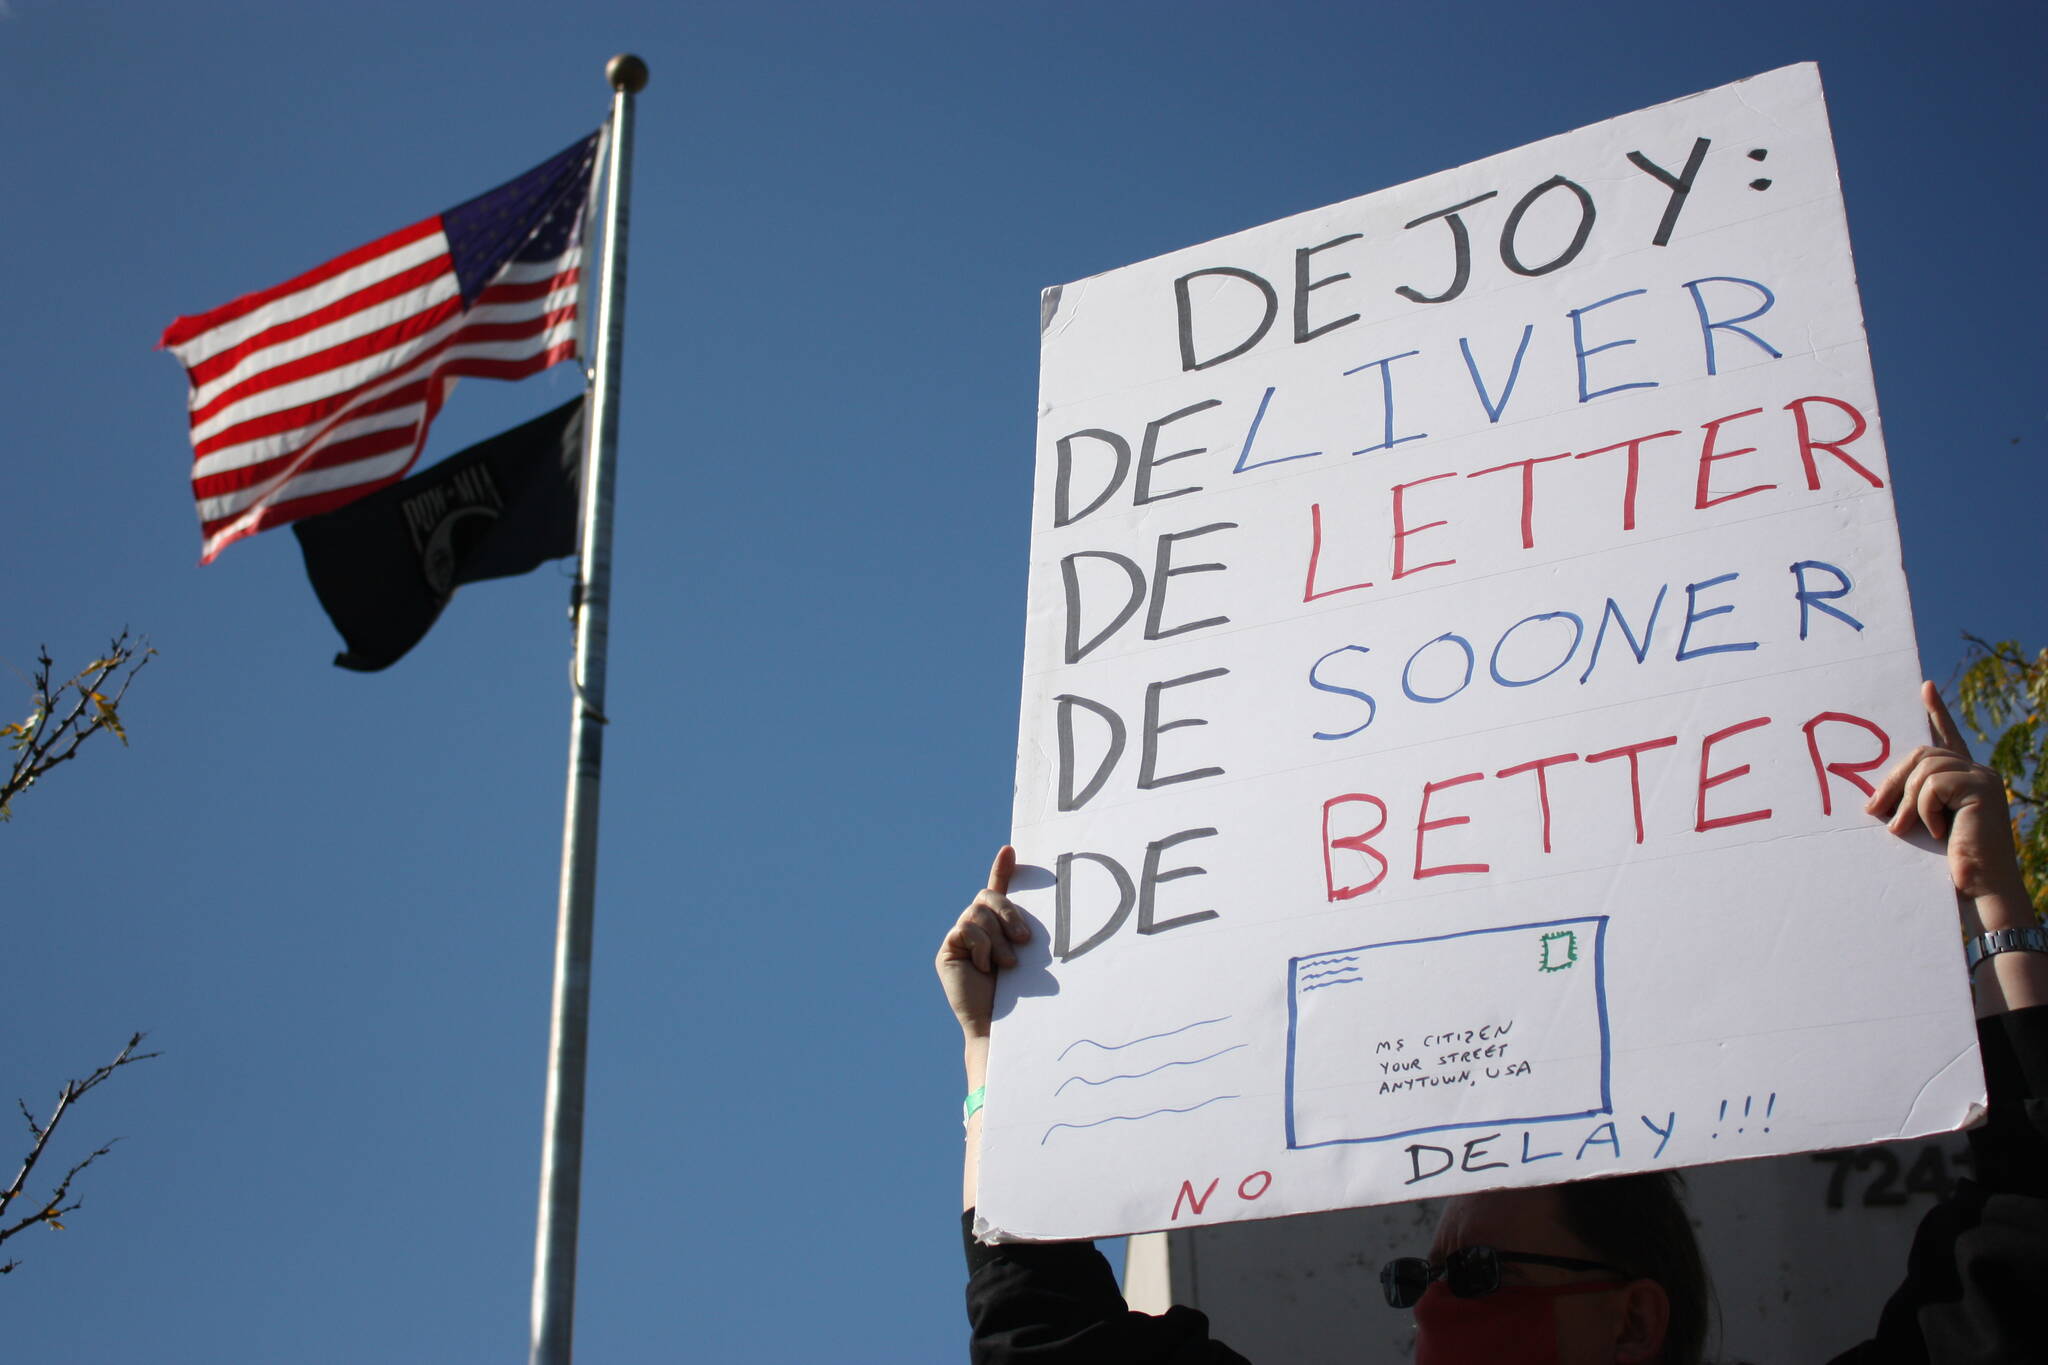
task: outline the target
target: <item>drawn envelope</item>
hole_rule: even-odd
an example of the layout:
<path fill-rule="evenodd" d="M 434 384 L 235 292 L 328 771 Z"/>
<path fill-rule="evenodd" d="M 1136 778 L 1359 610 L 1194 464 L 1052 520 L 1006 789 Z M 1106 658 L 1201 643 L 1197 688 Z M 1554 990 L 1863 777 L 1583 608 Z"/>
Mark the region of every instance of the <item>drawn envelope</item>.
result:
<path fill-rule="evenodd" d="M 1448 1129 L 1579 1118 L 1609 1112 L 1609 1032 L 1605 1002 L 1604 943 L 1608 917 L 1597 916 L 1361 946 L 1290 959 L 1286 1090 L 1288 1146 L 1294 1148 L 1383 1140 Z"/>

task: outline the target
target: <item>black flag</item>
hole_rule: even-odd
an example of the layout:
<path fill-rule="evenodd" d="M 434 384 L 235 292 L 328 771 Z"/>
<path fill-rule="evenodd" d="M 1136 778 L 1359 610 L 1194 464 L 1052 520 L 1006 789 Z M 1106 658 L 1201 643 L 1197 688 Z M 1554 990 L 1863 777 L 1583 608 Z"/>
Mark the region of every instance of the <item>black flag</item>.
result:
<path fill-rule="evenodd" d="M 293 523 L 313 588 L 349 648 L 334 658 L 337 667 L 374 672 L 393 664 L 425 635 L 458 585 L 519 574 L 576 551 L 585 401 L 582 395 L 559 408 L 450 457 L 418 474 L 333 512 Z"/>

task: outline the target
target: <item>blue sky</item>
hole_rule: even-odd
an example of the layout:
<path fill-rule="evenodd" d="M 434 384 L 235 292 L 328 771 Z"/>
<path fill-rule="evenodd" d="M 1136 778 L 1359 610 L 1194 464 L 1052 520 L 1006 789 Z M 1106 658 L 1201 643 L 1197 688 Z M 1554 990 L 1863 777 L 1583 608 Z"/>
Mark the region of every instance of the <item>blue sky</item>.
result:
<path fill-rule="evenodd" d="M 566 565 L 466 590 L 419 650 L 383 675 L 346 674 L 287 533 L 259 535 L 199 569 L 178 366 L 150 349 L 163 326 L 464 199 L 544 159 L 604 116 L 603 58 L 626 47 L 645 54 L 629 310 L 578 1344 L 587 1360 L 941 1361 L 961 1358 L 956 1035 L 930 977 L 929 953 L 1006 833 L 1022 627 L 1040 289 L 1798 60 L 1818 60 L 1829 92 L 1926 670 L 1947 680 L 1965 630 L 2048 643 L 2037 570 L 2042 497 L 2042 12 L 2037 5 L 1536 6 L 711 4 L 142 5 L 12 0 L 0 18 L 0 166 L 13 197 L 0 229 L 12 275 L 0 359 L 9 413 L 0 659 L 25 670 L 38 642 L 77 662 L 125 624 L 161 649 L 127 706 L 132 748 L 101 743 L 24 800 L 0 837 L 0 1096 L 37 1103 L 144 1027 L 166 1054 L 90 1097 L 66 1137 L 129 1139 L 90 1173 L 70 1230 L 16 1240 L 0 1349 L 27 1360 L 484 1362 L 524 1356 L 566 721 Z M 556 404 L 578 387 L 569 366 L 518 385 L 466 382 L 435 427 L 429 460 Z"/>

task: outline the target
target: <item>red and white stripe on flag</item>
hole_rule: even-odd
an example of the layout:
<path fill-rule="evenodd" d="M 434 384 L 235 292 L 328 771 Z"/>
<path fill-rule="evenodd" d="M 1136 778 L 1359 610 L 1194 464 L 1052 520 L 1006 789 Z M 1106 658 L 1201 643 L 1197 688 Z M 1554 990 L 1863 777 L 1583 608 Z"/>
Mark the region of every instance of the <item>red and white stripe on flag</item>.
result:
<path fill-rule="evenodd" d="M 402 478 L 418 458 L 431 422 L 458 376 L 520 379 L 574 355 L 583 259 L 583 229 L 599 139 L 595 134 L 516 180 L 455 208 L 377 239 L 285 282 L 171 324 L 160 341 L 188 370 L 193 487 L 203 537 L 202 564 L 242 537 L 337 508 Z"/>

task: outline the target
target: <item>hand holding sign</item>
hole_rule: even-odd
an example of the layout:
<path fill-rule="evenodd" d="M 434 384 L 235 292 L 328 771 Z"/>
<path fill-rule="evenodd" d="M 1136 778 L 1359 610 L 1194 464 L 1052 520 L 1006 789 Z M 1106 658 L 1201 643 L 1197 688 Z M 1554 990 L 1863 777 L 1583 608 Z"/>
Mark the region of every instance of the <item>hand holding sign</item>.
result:
<path fill-rule="evenodd" d="M 1970 898 L 2026 896 L 2018 868 L 2003 780 L 1994 770 L 1971 761 L 1969 747 L 1932 682 L 1925 682 L 1922 693 L 1935 743 L 1914 749 L 1882 780 L 1865 809 L 1884 819 L 1895 834 L 1910 834 L 1917 824 L 1936 840 L 1946 840 L 1951 875 L 1959 894 Z"/>
<path fill-rule="evenodd" d="M 991 863 L 986 886 L 962 912 L 943 940 L 934 963 L 949 1002 L 968 1039 L 986 1039 L 991 1021 L 997 970 L 1016 966 L 1013 945 L 1030 941 L 1031 931 L 1021 912 L 1006 894 L 1015 866 L 1015 849 L 1005 844 Z"/>
<path fill-rule="evenodd" d="M 1956 888 L 1966 939 L 1982 933 L 2033 927 L 2041 922 L 2027 891 L 2017 858 L 2004 780 L 1993 770 L 1970 760 L 1969 748 L 1933 683 L 1925 682 L 1922 694 L 1935 744 L 1915 749 L 1878 784 L 1867 805 L 1869 813 L 1887 819 L 1893 833 L 1909 836 L 1917 826 L 1945 844 L 1950 876 Z M 2035 952 L 2004 953 L 1979 966 L 1972 979 L 1979 1014 L 2048 1003 L 2048 958 Z"/>

